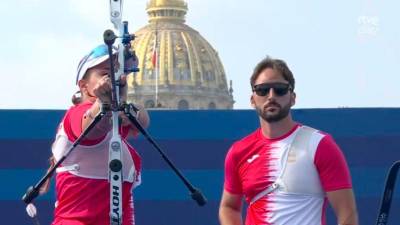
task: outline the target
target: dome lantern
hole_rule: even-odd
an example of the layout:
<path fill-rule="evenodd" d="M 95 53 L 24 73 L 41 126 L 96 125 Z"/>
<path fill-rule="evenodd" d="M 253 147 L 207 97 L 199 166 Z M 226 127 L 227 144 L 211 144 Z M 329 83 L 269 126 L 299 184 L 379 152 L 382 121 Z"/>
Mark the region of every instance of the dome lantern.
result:
<path fill-rule="evenodd" d="M 149 22 L 152 23 L 156 22 L 160 20 L 169 20 L 181 22 L 185 22 L 185 17 L 187 10 L 187 5 L 185 1 L 181 0 L 150 0 L 147 5 L 146 9 L 149 16 Z"/>

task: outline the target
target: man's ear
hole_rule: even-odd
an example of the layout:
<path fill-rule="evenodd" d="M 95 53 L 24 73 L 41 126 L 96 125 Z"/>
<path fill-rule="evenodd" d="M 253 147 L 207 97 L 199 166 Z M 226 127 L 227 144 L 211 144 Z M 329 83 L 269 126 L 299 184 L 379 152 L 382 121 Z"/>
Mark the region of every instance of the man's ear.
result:
<path fill-rule="evenodd" d="M 297 93 L 293 92 L 291 94 L 291 106 L 294 106 L 296 102 L 296 94 Z"/>
<path fill-rule="evenodd" d="M 256 107 L 255 104 L 254 98 L 253 95 L 251 95 L 250 100 L 251 105 L 254 109 Z"/>

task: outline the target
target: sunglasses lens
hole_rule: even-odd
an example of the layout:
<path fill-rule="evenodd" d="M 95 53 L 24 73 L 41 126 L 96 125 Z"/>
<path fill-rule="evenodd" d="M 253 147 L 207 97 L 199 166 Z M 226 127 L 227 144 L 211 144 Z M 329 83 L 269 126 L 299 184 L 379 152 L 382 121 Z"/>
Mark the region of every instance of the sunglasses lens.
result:
<path fill-rule="evenodd" d="M 279 95 L 277 96 L 282 96 L 287 94 L 288 90 L 289 90 L 288 87 L 275 87 L 274 90 L 275 94 Z"/>
<path fill-rule="evenodd" d="M 258 96 L 265 96 L 269 94 L 271 88 L 273 89 L 275 94 L 279 96 L 283 96 L 287 94 L 289 90 L 289 85 L 284 83 L 262 83 L 264 84 L 255 85 L 253 89 Z"/>
<path fill-rule="evenodd" d="M 260 96 L 264 96 L 268 94 L 270 91 L 270 87 L 262 87 L 260 86 L 256 88 L 255 89 L 256 94 Z"/>

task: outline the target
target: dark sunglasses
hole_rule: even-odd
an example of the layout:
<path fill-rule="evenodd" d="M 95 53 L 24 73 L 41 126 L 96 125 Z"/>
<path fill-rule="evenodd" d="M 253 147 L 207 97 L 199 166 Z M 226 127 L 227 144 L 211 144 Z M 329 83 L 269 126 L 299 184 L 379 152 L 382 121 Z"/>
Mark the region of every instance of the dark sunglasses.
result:
<path fill-rule="evenodd" d="M 265 96 L 269 94 L 270 93 L 270 89 L 273 89 L 275 94 L 278 96 L 282 96 L 286 95 L 291 88 L 289 84 L 285 83 L 262 83 L 253 86 L 253 91 L 259 96 Z"/>

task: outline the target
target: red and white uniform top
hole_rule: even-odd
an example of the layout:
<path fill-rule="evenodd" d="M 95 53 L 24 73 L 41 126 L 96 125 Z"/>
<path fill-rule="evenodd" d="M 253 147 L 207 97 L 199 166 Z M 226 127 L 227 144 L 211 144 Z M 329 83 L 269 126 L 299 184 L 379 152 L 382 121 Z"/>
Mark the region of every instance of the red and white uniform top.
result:
<path fill-rule="evenodd" d="M 85 140 L 73 150 L 67 158 L 57 170 L 56 183 L 56 188 L 57 200 L 53 225 L 60 225 L 65 224 L 78 225 L 85 224 L 110 225 L 109 208 L 109 201 L 110 186 L 108 180 L 108 171 L 109 143 L 112 134 L 110 130 L 104 137 L 97 140 Z M 120 132 L 123 140 L 122 145 L 123 181 L 123 225 L 134 225 L 132 189 L 140 184 L 141 172 L 141 159 L 137 152 L 128 144 L 126 140 L 130 127 L 121 127 Z M 87 102 L 79 105 L 74 106 L 69 109 L 60 125 L 52 149 L 53 155 L 57 161 L 69 150 L 73 143 L 82 132 L 81 125 L 81 121 L 83 116 L 92 105 L 92 103 Z"/>
<path fill-rule="evenodd" d="M 289 224 L 304 225 L 325 225 L 326 192 L 350 188 L 352 188 L 350 174 L 343 154 L 330 135 L 302 125 L 296 125 L 291 131 L 279 138 L 271 139 L 264 137 L 260 128 L 241 140 L 234 143 L 226 156 L 225 167 L 225 178 L 224 189 L 231 194 L 244 195 L 248 206 L 246 220 L 246 225 L 285 225 Z M 270 187 L 276 187 L 272 191 Z"/>

